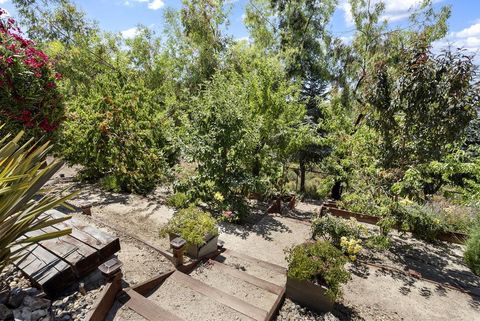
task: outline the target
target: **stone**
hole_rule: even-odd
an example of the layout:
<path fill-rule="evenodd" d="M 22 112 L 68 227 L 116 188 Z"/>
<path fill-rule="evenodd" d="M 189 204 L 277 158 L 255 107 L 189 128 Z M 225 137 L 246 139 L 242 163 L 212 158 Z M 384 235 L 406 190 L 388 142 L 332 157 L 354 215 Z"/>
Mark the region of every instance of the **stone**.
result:
<path fill-rule="evenodd" d="M 15 320 L 30 321 L 32 321 L 31 316 L 31 309 L 27 307 L 22 307 L 24 308 L 20 308 L 13 310 L 13 312 Z"/>
<path fill-rule="evenodd" d="M 31 314 L 31 319 L 32 321 L 36 321 L 48 315 L 48 311 L 44 309 L 37 309 L 39 310 L 34 310 Z"/>
<path fill-rule="evenodd" d="M 31 309 L 31 310 L 46 309 L 50 308 L 51 304 L 51 301 L 43 298 L 40 298 L 28 296 L 24 298 L 23 304 Z"/>
<path fill-rule="evenodd" d="M 56 308 L 61 308 L 66 304 L 61 300 L 57 300 L 53 302 L 52 306 Z"/>
<path fill-rule="evenodd" d="M 67 297 L 63 298 L 62 302 L 65 304 L 67 304 L 69 300 L 69 299 L 68 295 Z"/>
<path fill-rule="evenodd" d="M 8 303 L 9 296 L 10 294 L 10 290 L 8 288 L 4 288 L 6 289 L 0 290 L 0 304 L 4 304 Z"/>
<path fill-rule="evenodd" d="M 25 295 L 31 296 L 35 296 L 39 294 L 40 294 L 41 291 L 37 289 L 32 287 L 29 287 L 22 290 L 27 294 Z"/>
<path fill-rule="evenodd" d="M 19 307 L 22 303 L 24 299 L 26 294 L 20 289 L 19 288 L 15 288 L 11 290 L 10 295 L 8 302 L 8 305 L 14 309 Z"/>
<path fill-rule="evenodd" d="M 8 321 L 13 320 L 14 315 L 13 314 L 13 313 L 8 307 L 3 304 L 0 304 L 0 321 Z"/>

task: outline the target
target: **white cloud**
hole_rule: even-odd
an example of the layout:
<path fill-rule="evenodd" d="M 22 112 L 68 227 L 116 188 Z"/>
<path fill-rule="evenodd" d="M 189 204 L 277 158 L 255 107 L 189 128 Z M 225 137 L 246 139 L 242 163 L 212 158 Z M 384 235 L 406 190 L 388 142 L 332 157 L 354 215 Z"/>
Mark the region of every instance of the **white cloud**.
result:
<path fill-rule="evenodd" d="M 385 19 L 391 22 L 400 21 L 408 18 L 410 10 L 419 8 L 419 7 L 423 2 L 423 0 L 372 0 L 370 3 L 372 7 L 379 2 L 383 2 L 385 5 L 385 9 L 383 15 L 380 19 Z M 344 0 L 340 5 L 341 10 L 343 10 L 344 14 L 345 20 L 348 26 L 353 26 L 353 19 L 350 5 L 347 0 Z M 444 0 L 435 0 L 432 2 L 439 2 Z"/>
<path fill-rule="evenodd" d="M 152 10 L 157 10 L 163 7 L 164 5 L 164 4 L 163 0 L 154 0 L 148 4 L 148 8 Z"/>
<path fill-rule="evenodd" d="M 121 31 L 122 37 L 126 39 L 130 39 L 133 38 L 139 34 L 139 28 L 135 27 L 134 27 L 123 31 Z"/>
<path fill-rule="evenodd" d="M 147 6 L 149 9 L 153 10 L 157 10 L 163 7 L 164 5 L 164 1 L 162 0 L 125 0 L 124 3 L 124 5 L 129 6 L 133 6 L 135 2 L 136 3 L 148 3 Z"/>
<path fill-rule="evenodd" d="M 462 30 L 455 32 L 450 33 L 443 39 L 434 43 L 433 46 L 433 50 L 437 52 L 446 47 L 450 46 L 453 48 L 461 48 L 465 49 L 469 53 L 475 55 L 474 63 L 480 64 L 480 22 L 477 22 Z"/>
<path fill-rule="evenodd" d="M 0 4 L 4 4 L 5 3 L 9 1 L 7 0 L 0 0 Z"/>

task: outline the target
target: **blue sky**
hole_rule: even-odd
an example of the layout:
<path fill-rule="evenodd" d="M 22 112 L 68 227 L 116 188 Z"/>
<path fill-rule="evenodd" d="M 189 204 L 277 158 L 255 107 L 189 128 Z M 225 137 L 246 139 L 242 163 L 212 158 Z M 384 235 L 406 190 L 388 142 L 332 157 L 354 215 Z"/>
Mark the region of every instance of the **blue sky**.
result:
<path fill-rule="evenodd" d="M 86 11 L 89 17 L 99 22 L 103 29 L 114 32 L 122 32 L 127 37 L 133 35 L 138 24 L 149 26 L 160 31 L 163 25 L 163 10 L 168 7 L 179 9 L 181 5 L 181 0 L 74 0 L 79 7 Z M 435 6 L 452 5 L 452 16 L 449 21 L 450 31 L 447 37 L 436 45 L 442 46 L 449 43 L 460 47 L 464 47 L 473 52 L 480 51 L 480 0 L 434 0 Z M 386 11 L 385 15 L 393 26 L 405 24 L 407 16 L 408 9 L 417 6 L 422 0 L 383 0 L 386 4 Z M 235 38 L 243 38 L 248 37 L 248 33 L 243 24 L 242 18 L 247 0 L 229 0 L 232 6 L 229 19 L 230 25 L 227 32 Z M 349 10 L 345 0 L 339 0 L 339 5 L 331 23 L 333 33 L 346 39 L 351 35 L 352 26 L 349 17 Z M 15 10 L 10 0 L 0 0 L 0 7 L 5 8 L 15 17 Z"/>

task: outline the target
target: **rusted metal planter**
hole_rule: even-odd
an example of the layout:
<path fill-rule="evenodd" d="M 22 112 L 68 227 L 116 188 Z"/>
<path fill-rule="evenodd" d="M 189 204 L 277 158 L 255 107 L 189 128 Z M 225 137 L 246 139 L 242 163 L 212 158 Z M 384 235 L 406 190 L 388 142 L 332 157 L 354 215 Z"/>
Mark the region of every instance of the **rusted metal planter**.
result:
<path fill-rule="evenodd" d="M 323 286 L 315 284 L 309 281 L 299 280 L 291 277 L 287 277 L 286 288 L 286 296 L 295 302 L 303 306 L 315 311 L 323 313 L 328 312 L 332 310 L 334 306 L 334 301 L 326 295 L 327 288 Z"/>
<path fill-rule="evenodd" d="M 209 233 L 205 238 L 205 243 L 202 245 L 198 245 L 187 243 L 186 254 L 191 257 L 196 259 L 201 258 L 214 252 L 217 251 L 218 235 L 214 236 Z M 177 237 L 182 237 L 175 234 L 170 233 L 169 235 L 170 241 Z"/>

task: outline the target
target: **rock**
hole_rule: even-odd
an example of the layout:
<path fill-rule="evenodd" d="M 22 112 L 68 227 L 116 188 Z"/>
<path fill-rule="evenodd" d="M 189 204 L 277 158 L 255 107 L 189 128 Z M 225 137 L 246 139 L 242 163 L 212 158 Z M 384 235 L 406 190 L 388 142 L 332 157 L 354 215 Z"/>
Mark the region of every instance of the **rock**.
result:
<path fill-rule="evenodd" d="M 26 294 L 20 289 L 19 288 L 15 288 L 11 290 L 10 295 L 8 302 L 8 305 L 14 309 L 19 307 L 22 303 L 24 299 Z"/>
<path fill-rule="evenodd" d="M 8 302 L 10 291 L 7 287 L 6 289 L 0 290 L 0 304 L 6 304 Z"/>
<path fill-rule="evenodd" d="M 31 316 L 31 309 L 27 307 L 22 307 L 24 308 L 20 308 L 13 310 L 13 312 L 15 320 L 30 321 L 32 321 Z"/>
<path fill-rule="evenodd" d="M 24 298 L 23 304 L 31 309 L 31 310 L 46 309 L 50 308 L 51 304 L 51 301 L 46 299 L 28 296 Z"/>
<path fill-rule="evenodd" d="M 9 283 L 10 288 L 13 288 L 17 286 L 17 282 L 13 281 Z"/>
<path fill-rule="evenodd" d="M 33 311 L 31 314 L 31 319 L 32 321 L 36 321 L 48 315 L 48 311 L 44 309 L 40 309 Z"/>
<path fill-rule="evenodd" d="M 69 299 L 68 295 L 67 297 L 63 298 L 62 302 L 65 304 L 67 304 L 69 300 Z"/>
<path fill-rule="evenodd" d="M 0 321 L 8 321 L 13 320 L 14 315 L 13 314 L 13 313 L 8 307 L 3 304 L 0 304 Z"/>
<path fill-rule="evenodd" d="M 323 319 L 324 317 L 324 321 L 340 321 L 340 319 L 339 319 L 331 313 L 329 312 L 325 314 L 324 313 Z"/>
<path fill-rule="evenodd" d="M 35 296 L 39 294 L 40 294 L 41 290 L 40 292 L 38 289 L 31 287 L 29 287 L 22 290 L 27 294 L 25 295 L 31 296 Z"/>
<path fill-rule="evenodd" d="M 54 301 L 52 305 L 53 307 L 57 308 L 61 308 L 66 304 L 61 300 L 56 300 L 58 301 Z"/>

